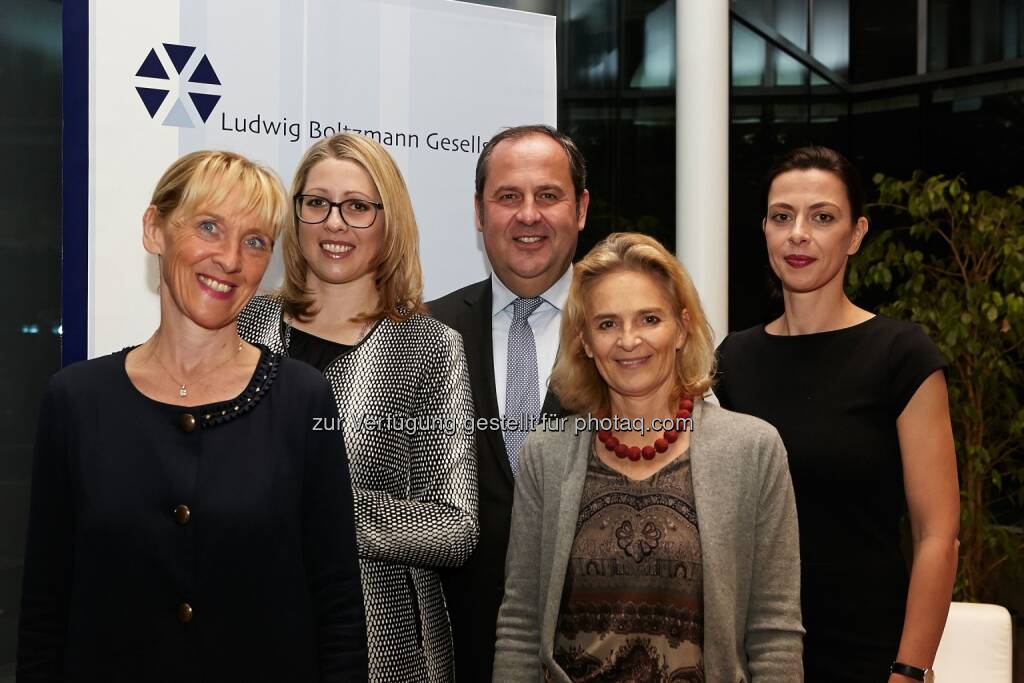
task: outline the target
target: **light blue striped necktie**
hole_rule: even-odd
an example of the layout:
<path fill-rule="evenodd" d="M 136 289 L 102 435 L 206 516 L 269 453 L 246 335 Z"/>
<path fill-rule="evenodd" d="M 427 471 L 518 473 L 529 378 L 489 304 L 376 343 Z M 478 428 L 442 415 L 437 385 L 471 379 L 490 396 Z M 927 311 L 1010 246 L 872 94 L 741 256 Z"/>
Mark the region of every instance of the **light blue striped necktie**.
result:
<path fill-rule="evenodd" d="M 529 317 L 544 302 L 543 297 L 529 299 L 518 298 L 513 301 L 513 319 L 509 330 L 508 341 L 505 410 L 504 414 L 506 422 L 514 420 L 519 422 L 517 429 L 506 429 L 503 434 L 510 465 L 514 476 L 518 475 L 519 452 L 528 434 L 526 419 L 540 415 L 539 385 L 536 348 L 534 335 L 528 321 Z"/>

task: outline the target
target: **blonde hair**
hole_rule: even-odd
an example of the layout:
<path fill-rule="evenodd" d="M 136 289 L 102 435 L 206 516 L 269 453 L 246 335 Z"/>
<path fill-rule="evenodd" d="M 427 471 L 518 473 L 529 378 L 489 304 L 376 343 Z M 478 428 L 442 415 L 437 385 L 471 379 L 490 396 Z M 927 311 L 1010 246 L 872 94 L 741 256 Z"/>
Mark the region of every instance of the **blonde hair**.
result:
<path fill-rule="evenodd" d="M 320 141 L 309 148 L 300 162 L 292 184 L 292 196 L 301 194 L 311 168 L 325 159 L 349 160 L 358 164 L 368 173 L 380 195 L 384 208 L 383 243 L 375 264 L 375 285 L 379 293 L 378 309 L 356 320 L 374 319 L 385 315 L 394 320 L 403 320 L 422 310 L 422 275 L 418 251 L 418 230 L 407 187 L 398 166 L 382 145 L 362 135 L 343 133 Z M 299 320 L 307 320 L 316 314 L 315 302 L 306 287 L 308 265 L 302 253 L 298 237 L 299 223 L 293 214 L 292 224 L 283 237 L 284 282 L 278 293 L 286 313 Z"/>
<path fill-rule="evenodd" d="M 274 241 L 290 222 L 290 209 L 280 178 L 269 168 L 253 162 L 236 153 L 225 151 L 198 151 L 185 155 L 170 165 L 158 181 L 150 201 L 160 218 L 166 219 L 175 211 L 189 215 L 199 212 L 205 207 L 219 206 L 232 194 L 237 195 L 242 213 L 254 213 L 261 226 L 268 226 L 271 237 Z"/>
<path fill-rule="evenodd" d="M 560 332 L 560 346 L 549 384 L 564 407 L 574 412 L 607 415 L 610 408 L 608 385 L 600 375 L 593 360 L 587 357 L 582 341 L 587 319 L 585 300 L 590 289 L 599 279 L 611 273 L 627 271 L 644 273 L 653 277 L 664 289 L 674 310 L 677 323 L 686 330 L 686 339 L 682 348 L 676 355 L 673 382 L 677 393 L 699 397 L 709 390 L 715 370 L 715 357 L 712 332 L 691 279 L 678 260 L 655 239 L 639 233 L 619 232 L 610 235 L 595 246 L 582 260 L 575 264 L 567 302 L 563 311 Z M 686 321 L 681 317 L 686 310 Z"/>

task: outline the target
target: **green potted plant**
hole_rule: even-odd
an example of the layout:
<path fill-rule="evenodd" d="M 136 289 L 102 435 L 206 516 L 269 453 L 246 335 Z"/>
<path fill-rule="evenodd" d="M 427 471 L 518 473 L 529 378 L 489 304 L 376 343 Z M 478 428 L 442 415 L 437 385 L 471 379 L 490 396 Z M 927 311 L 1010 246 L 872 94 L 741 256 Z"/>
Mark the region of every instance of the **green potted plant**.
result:
<path fill-rule="evenodd" d="M 957 600 L 991 602 L 995 598 L 998 577 L 1020 576 L 1024 554 L 1021 513 L 1024 508 L 1024 240 L 1024 187 L 1012 187 L 1004 194 L 968 191 L 963 178 L 929 177 L 918 171 L 908 181 L 875 175 L 880 197 L 876 207 L 897 220 L 898 227 L 878 231 L 851 261 L 848 279 L 852 296 L 882 299 L 878 311 L 891 317 L 911 320 L 924 328 L 949 363 L 947 378 L 961 489 L 960 562 L 955 594 Z"/>

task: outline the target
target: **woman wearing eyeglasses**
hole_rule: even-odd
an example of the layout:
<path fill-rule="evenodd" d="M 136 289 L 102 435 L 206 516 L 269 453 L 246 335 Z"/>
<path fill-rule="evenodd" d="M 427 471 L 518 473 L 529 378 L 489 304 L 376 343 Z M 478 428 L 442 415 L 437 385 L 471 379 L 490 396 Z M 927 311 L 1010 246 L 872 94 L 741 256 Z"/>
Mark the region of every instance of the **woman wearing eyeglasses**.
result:
<path fill-rule="evenodd" d="M 282 237 L 286 281 L 274 295 L 256 297 L 239 316 L 238 327 L 241 337 L 315 366 L 325 374 L 333 388 L 339 415 L 327 417 L 322 426 L 343 430 L 354 492 L 355 521 L 367 623 L 371 681 L 453 681 L 451 630 L 436 568 L 461 565 L 473 550 L 478 536 L 475 450 L 472 433 L 464 428 L 474 416 L 461 335 L 423 314 L 417 228 L 406 185 L 396 164 L 381 145 L 359 135 L 341 134 L 314 144 L 301 160 L 293 182 L 294 224 Z"/>

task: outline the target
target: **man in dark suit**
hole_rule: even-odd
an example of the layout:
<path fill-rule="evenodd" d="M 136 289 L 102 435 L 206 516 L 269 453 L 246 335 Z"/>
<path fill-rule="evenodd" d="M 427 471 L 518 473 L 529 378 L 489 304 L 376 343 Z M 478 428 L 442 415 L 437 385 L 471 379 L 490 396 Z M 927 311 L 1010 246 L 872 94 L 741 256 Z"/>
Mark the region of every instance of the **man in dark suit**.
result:
<path fill-rule="evenodd" d="M 462 333 L 478 418 L 501 419 L 502 430 L 477 430 L 476 438 L 478 461 L 480 540 L 467 563 L 442 575 L 452 627 L 458 683 L 491 682 L 497 615 L 504 591 L 504 570 L 518 452 L 528 431 L 527 423 L 543 415 L 563 414 L 557 398 L 545 389 L 557 352 L 561 311 L 567 298 L 578 234 L 584 227 L 589 200 L 584 159 L 571 139 L 549 126 L 512 127 L 498 134 L 486 144 L 477 162 L 475 189 L 476 228 L 482 234 L 492 276 L 427 304 L 432 315 Z"/>

